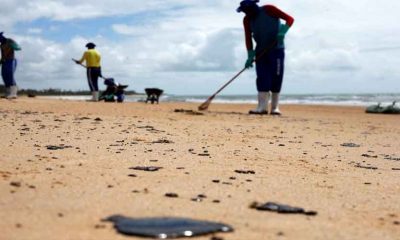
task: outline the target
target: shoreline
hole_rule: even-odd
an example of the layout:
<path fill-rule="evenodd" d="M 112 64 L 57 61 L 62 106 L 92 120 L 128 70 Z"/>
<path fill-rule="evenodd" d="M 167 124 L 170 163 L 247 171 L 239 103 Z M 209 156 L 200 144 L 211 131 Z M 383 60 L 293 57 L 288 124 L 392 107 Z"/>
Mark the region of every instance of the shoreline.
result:
<path fill-rule="evenodd" d="M 337 102 L 311 102 L 289 101 L 281 101 L 280 105 L 288 105 L 293 106 L 297 105 L 302 106 L 316 106 L 351 107 L 361 107 L 365 108 L 369 106 L 377 104 L 378 102 L 361 103 Z M 88 95 L 83 95 L 81 96 L 36 96 L 35 98 L 39 99 L 60 100 L 64 100 L 84 102 L 92 97 Z M 257 104 L 256 100 L 223 100 L 216 98 L 218 99 L 214 99 L 212 104 L 217 104 L 240 105 L 253 105 Z M 172 98 L 173 99 L 161 99 L 159 103 L 177 103 L 175 104 L 183 103 L 196 104 L 200 105 L 201 103 L 205 102 L 207 98 L 195 100 L 176 99 Z M 136 94 L 138 95 L 127 95 L 124 103 L 142 103 L 146 100 L 146 95 Z M 393 104 L 390 102 L 383 102 L 381 106 L 387 106 Z"/>
<path fill-rule="evenodd" d="M 135 106 L 143 110 L 141 107 L 150 107 L 159 109 L 161 108 L 165 108 L 172 112 L 176 109 L 180 109 L 196 111 L 206 114 L 209 113 L 238 113 L 248 115 L 248 111 L 254 108 L 258 104 L 254 103 L 230 103 L 212 102 L 208 110 L 204 111 L 198 111 L 198 107 L 204 102 L 187 102 L 169 101 L 161 102 L 158 104 L 145 103 L 140 101 L 138 102 L 125 102 L 121 103 L 115 102 L 103 102 L 105 101 L 94 102 L 88 101 L 92 96 L 81 96 L 83 97 L 87 97 L 87 99 L 78 100 L 72 99 L 60 99 L 56 97 L 36 97 L 36 98 L 21 97 L 16 100 L 11 100 L 13 102 L 20 101 L 26 103 L 31 103 L 33 108 L 37 105 L 42 107 L 42 104 L 50 104 L 55 106 L 59 103 L 67 104 L 70 103 L 74 105 L 84 104 L 92 107 L 94 111 L 90 109 L 84 108 L 83 111 L 89 111 L 93 113 L 99 110 L 99 112 L 104 113 L 104 107 L 110 106 L 111 107 L 117 106 L 119 109 L 124 110 L 128 113 L 133 112 Z M 340 112 L 344 109 L 352 110 L 351 112 L 365 113 L 365 106 L 339 105 L 311 104 L 289 104 L 281 103 L 281 109 L 285 109 L 283 112 L 283 117 L 285 117 L 286 110 L 292 113 L 309 109 L 313 111 L 327 108 L 328 111 Z M 2 99 L 5 103 L 10 100 Z M 267 115 L 264 117 L 272 117 L 274 116 Z M 72 112 L 80 109 L 74 109 Z M 369 117 L 371 114 L 367 114 Z"/>

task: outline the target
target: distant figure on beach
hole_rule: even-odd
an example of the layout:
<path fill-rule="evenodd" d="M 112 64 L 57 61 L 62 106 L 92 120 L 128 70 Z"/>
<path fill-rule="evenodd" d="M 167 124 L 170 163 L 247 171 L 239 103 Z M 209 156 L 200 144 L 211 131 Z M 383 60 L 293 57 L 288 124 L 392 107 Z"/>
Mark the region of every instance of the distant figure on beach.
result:
<path fill-rule="evenodd" d="M 96 45 L 94 43 L 90 42 L 85 46 L 89 49 L 85 51 L 81 59 L 74 61 L 78 64 L 82 64 L 85 60 L 86 64 L 87 72 L 87 77 L 89 86 L 92 93 L 92 101 L 98 101 L 99 99 L 99 94 L 98 79 L 102 76 L 101 71 L 101 56 L 99 52 L 95 49 Z"/>
<path fill-rule="evenodd" d="M 246 47 L 248 52 L 248 58 L 245 64 L 245 68 L 253 67 L 253 63 L 256 58 L 256 68 L 257 78 L 256 82 L 258 93 L 258 106 L 255 110 L 251 110 L 248 114 L 268 114 L 268 105 L 271 91 L 272 94 L 271 99 L 271 115 L 281 115 L 279 108 L 279 95 L 281 91 L 284 72 L 284 60 L 285 56 L 284 43 L 284 39 L 287 32 L 294 22 L 293 18 L 276 7 L 272 5 L 267 5 L 259 7 L 256 3 L 260 0 L 245 0 L 240 2 L 237 12 L 245 12 L 245 16 L 243 22 L 244 26 Z M 253 47 L 252 37 L 256 43 L 255 51 Z M 282 24 L 280 19 L 285 20 L 285 24 Z"/>
<path fill-rule="evenodd" d="M 115 97 L 117 98 L 117 102 L 121 103 L 124 101 L 125 97 L 125 89 L 129 86 L 127 85 L 123 85 L 118 83 L 112 78 L 108 78 L 106 79 L 105 79 L 104 83 L 107 87 L 105 91 L 100 95 L 99 99 L 100 101 L 103 100 L 106 102 L 115 102 Z"/>
<path fill-rule="evenodd" d="M 1 69 L 1 73 L 6 89 L 5 97 L 8 99 L 13 99 L 17 98 L 17 94 L 18 90 L 14 75 L 17 67 L 17 61 L 15 57 L 15 51 L 21 50 L 21 48 L 13 39 L 4 37 L 3 32 L 0 32 L 1 53 L 1 57 L 0 64 L 2 65 Z"/>
<path fill-rule="evenodd" d="M 156 88 L 146 88 L 145 90 L 147 97 L 146 101 L 146 105 L 150 100 L 151 104 L 153 104 L 156 102 L 158 105 L 159 103 L 159 97 L 163 94 L 163 90 Z"/>

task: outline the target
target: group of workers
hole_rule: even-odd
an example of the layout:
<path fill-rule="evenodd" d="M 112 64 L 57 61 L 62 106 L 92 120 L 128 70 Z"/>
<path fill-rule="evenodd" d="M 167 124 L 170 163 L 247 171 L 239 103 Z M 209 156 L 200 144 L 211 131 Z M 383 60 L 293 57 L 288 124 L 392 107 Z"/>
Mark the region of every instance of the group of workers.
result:
<path fill-rule="evenodd" d="M 281 115 L 279 108 L 279 98 L 282 86 L 284 71 L 285 49 L 284 40 L 286 34 L 294 21 L 292 17 L 278 8 L 272 5 L 258 6 L 259 0 L 242 0 L 236 12 L 242 12 L 246 15 L 243 20 L 247 53 L 248 57 L 245 63 L 245 68 L 252 68 L 255 61 L 257 75 L 256 84 L 258 95 L 258 105 L 256 109 L 249 111 L 249 114 L 256 114 L 261 115 L 266 114 L 277 115 Z M 17 64 L 14 51 L 22 50 L 14 40 L 5 37 L 0 32 L 2 75 L 6 90 L 6 98 L 17 98 L 17 88 L 14 76 Z M 92 93 L 92 100 L 97 101 L 99 98 L 98 78 L 101 77 L 101 57 L 99 52 L 95 49 L 96 45 L 93 43 L 89 43 L 85 46 L 89 49 L 83 55 L 80 60 L 74 60 L 78 64 L 85 62 L 87 70 L 87 77 L 89 86 Z M 270 112 L 268 111 L 270 98 L 271 100 L 271 108 Z M 253 46 L 253 39 L 257 45 Z M 282 19 L 286 23 L 281 23 Z"/>

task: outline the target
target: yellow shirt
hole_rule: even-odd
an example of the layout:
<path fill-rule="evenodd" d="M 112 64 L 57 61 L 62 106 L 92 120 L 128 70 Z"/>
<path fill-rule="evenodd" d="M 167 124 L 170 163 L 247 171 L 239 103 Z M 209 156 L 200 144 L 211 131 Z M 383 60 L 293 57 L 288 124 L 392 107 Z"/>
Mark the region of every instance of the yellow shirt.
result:
<path fill-rule="evenodd" d="M 99 52 L 97 50 L 93 49 L 88 49 L 83 55 L 80 61 L 78 62 L 83 63 L 83 61 L 86 61 L 86 66 L 89 67 L 100 67 L 101 56 Z"/>

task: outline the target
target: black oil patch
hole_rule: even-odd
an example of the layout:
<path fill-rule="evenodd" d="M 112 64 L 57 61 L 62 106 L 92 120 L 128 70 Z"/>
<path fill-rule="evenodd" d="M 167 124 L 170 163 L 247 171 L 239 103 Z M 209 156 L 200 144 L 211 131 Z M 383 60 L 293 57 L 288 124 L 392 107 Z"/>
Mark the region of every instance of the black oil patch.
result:
<path fill-rule="evenodd" d="M 133 170 L 143 171 L 154 172 L 159 170 L 163 168 L 162 167 L 148 166 L 138 166 L 134 167 L 129 168 Z"/>
<path fill-rule="evenodd" d="M 255 174 L 255 171 L 251 170 L 235 170 L 235 173 L 242 174 Z"/>
<path fill-rule="evenodd" d="M 378 167 L 372 166 L 365 166 L 358 163 L 358 164 L 355 165 L 356 168 L 360 168 L 372 170 L 378 170 Z"/>
<path fill-rule="evenodd" d="M 317 213 L 316 211 L 306 211 L 302 208 L 298 207 L 294 207 L 287 205 L 280 204 L 272 202 L 268 202 L 264 204 L 260 204 L 256 202 L 252 204 L 251 203 L 250 207 L 261 211 L 271 211 L 276 212 L 282 214 L 302 214 L 310 216 L 314 216 L 318 214 Z"/>
<path fill-rule="evenodd" d="M 72 146 L 58 145 L 60 146 L 52 145 L 48 145 L 46 146 L 47 150 L 61 150 L 69 148 L 72 148 Z"/>
<path fill-rule="evenodd" d="M 357 148 L 361 146 L 359 144 L 351 143 L 344 143 L 340 145 L 343 147 Z"/>
<path fill-rule="evenodd" d="M 168 217 L 162 218 L 130 218 L 118 215 L 115 215 L 103 220 L 113 222 L 116 230 L 120 233 L 125 235 L 151 238 L 166 239 L 185 237 L 191 237 L 198 236 L 220 232 L 232 232 L 233 228 L 231 226 L 220 223 L 205 221 L 200 221 L 183 218 L 172 218 Z"/>
<path fill-rule="evenodd" d="M 197 111 L 182 109 L 175 109 L 174 112 L 177 113 L 184 113 L 190 115 L 196 115 L 194 116 L 205 115 L 202 113 Z"/>

